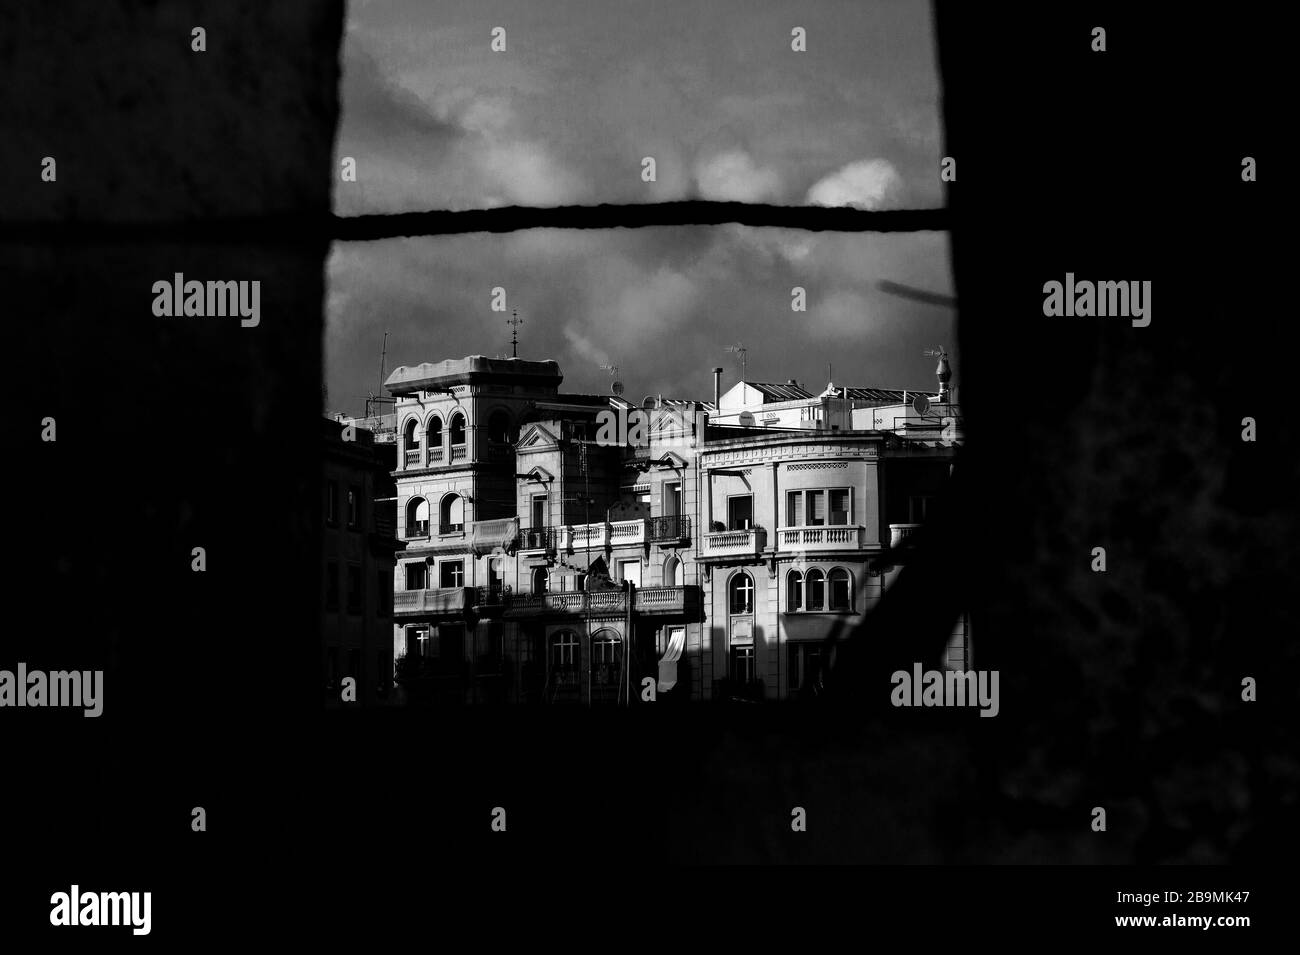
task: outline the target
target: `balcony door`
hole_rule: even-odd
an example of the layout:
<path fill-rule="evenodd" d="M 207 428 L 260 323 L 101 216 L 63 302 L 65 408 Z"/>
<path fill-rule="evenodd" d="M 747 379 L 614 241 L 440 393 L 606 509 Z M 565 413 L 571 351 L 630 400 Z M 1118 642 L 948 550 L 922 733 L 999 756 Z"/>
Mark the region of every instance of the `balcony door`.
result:
<path fill-rule="evenodd" d="M 675 518 L 681 516 L 682 500 L 682 486 L 680 482 L 670 482 L 663 485 L 662 498 L 662 512 L 664 517 Z"/>
<path fill-rule="evenodd" d="M 728 530 L 749 530 L 753 525 L 753 495 L 729 497 L 727 505 Z"/>

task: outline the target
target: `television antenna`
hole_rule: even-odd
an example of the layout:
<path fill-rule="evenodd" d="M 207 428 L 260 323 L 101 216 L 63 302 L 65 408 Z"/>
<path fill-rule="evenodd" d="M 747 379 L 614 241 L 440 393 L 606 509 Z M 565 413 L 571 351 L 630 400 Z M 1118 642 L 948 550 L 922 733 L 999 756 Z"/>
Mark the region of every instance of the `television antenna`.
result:
<path fill-rule="evenodd" d="M 611 391 L 616 396 L 622 396 L 625 390 L 623 382 L 617 379 L 618 367 L 616 364 L 601 364 L 599 367 L 603 370 L 609 371 L 611 377 L 615 379 L 611 384 Z"/>
<path fill-rule="evenodd" d="M 371 391 L 367 393 L 365 418 L 372 418 L 371 410 L 373 405 L 388 404 L 395 404 L 396 398 Z M 381 350 L 381 364 L 379 380 L 379 387 L 382 392 L 384 384 L 386 369 L 386 343 L 389 332 L 385 330 Z"/>
<path fill-rule="evenodd" d="M 749 349 L 740 342 L 735 344 L 728 346 L 726 350 L 739 355 L 741 363 L 741 380 L 744 381 L 746 377 L 746 371 L 747 361 L 746 356 Z"/>

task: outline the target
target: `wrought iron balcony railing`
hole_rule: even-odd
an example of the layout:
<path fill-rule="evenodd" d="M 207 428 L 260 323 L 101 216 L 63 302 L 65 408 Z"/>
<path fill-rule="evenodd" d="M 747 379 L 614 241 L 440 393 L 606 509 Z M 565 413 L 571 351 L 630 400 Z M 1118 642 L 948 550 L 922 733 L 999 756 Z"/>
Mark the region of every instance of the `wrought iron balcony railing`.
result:
<path fill-rule="evenodd" d="M 650 540 L 656 542 L 688 540 L 690 536 L 691 521 L 689 517 L 683 516 L 663 516 L 650 519 L 648 532 Z"/>

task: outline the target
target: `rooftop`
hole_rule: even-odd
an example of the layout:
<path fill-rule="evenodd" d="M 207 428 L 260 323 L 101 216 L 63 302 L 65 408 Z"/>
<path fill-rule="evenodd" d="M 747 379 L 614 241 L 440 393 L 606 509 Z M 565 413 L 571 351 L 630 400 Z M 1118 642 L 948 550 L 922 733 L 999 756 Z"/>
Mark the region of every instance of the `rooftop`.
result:
<path fill-rule="evenodd" d="M 558 363 L 552 360 L 535 361 L 513 358 L 488 358 L 484 356 L 468 356 L 461 359 L 449 359 L 439 362 L 397 367 L 384 383 L 388 392 L 395 395 L 408 394 L 427 389 L 443 388 L 458 384 L 485 383 L 529 383 L 543 389 L 557 387 L 563 379 Z"/>

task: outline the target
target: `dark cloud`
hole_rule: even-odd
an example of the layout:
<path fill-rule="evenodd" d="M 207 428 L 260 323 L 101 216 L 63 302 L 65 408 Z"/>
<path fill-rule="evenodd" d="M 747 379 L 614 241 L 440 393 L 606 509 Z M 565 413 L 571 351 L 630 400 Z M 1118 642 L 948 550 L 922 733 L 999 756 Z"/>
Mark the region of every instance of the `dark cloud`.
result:
<path fill-rule="evenodd" d="M 751 0 L 653 0 L 589 0 L 427 3 L 422 0 L 372 0 L 352 5 L 344 45 L 343 105 L 338 152 L 358 159 L 359 182 L 337 186 L 335 203 L 342 214 L 501 205 L 655 201 L 700 197 L 803 204 L 815 183 L 866 163 L 883 163 L 897 178 L 890 202 L 919 206 L 941 205 L 938 93 L 927 2 L 864 3 L 848 0 L 755 3 Z M 488 44 L 493 26 L 507 29 L 507 52 L 493 54 Z M 807 53 L 790 51 L 790 32 L 797 25 L 807 30 Z M 642 182 L 640 161 L 647 155 L 657 160 L 657 183 Z"/>
<path fill-rule="evenodd" d="M 567 389 L 604 392 L 610 377 L 598 365 L 616 363 L 630 393 L 710 398 L 712 366 L 723 365 L 729 382 L 738 378 L 739 362 L 726 347 L 741 341 L 748 347 L 748 377 L 825 384 L 828 361 L 838 384 L 932 389 L 934 362 L 922 350 L 938 345 L 955 346 L 952 310 L 887 294 L 876 286 L 881 279 L 950 295 L 946 234 L 934 233 L 871 235 L 798 232 L 725 226 L 595 232 L 532 230 L 512 234 L 394 240 L 336 245 L 330 260 L 326 347 L 331 410 L 361 411 L 365 393 L 378 388 L 380 346 L 389 330 L 388 368 L 474 354 L 509 355 L 507 315 L 490 311 L 491 289 L 501 285 L 522 317 L 520 357 L 557 360 L 565 372 Z M 791 287 L 807 289 L 807 312 L 791 311 Z"/>

